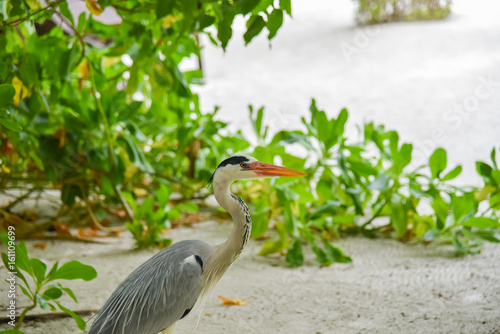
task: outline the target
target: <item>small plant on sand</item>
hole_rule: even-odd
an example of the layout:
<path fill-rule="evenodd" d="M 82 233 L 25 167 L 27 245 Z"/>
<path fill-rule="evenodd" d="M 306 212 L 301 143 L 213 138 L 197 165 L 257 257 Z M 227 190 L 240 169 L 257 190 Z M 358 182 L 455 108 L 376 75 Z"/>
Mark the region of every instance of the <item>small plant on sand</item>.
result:
<path fill-rule="evenodd" d="M 14 275 L 21 280 L 19 286 L 23 294 L 31 300 L 32 304 L 24 309 L 14 327 L 14 331 L 20 328 L 27 313 L 32 310 L 38 305 L 44 310 L 56 311 L 56 304 L 59 309 L 73 317 L 81 330 L 85 329 L 86 323 L 79 315 L 62 305 L 57 301 L 65 292 L 76 302 L 78 302 L 77 298 L 71 289 L 63 286 L 55 281 L 81 279 L 89 281 L 97 277 L 97 272 L 93 267 L 83 264 L 77 261 L 71 261 L 64 264 L 60 267 L 57 261 L 48 272 L 46 263 L 37 258 L 30 258 L 27 252 L 26 246 L 24 242 L 17 244 L 15 242 L 15 235 L 9 230 L 10 235 L 4 232 L 0 232 L 0 238 L 3 244 L 8 247 L 8 253 L 1 253 L 3 263 L 14 280 Z"/>

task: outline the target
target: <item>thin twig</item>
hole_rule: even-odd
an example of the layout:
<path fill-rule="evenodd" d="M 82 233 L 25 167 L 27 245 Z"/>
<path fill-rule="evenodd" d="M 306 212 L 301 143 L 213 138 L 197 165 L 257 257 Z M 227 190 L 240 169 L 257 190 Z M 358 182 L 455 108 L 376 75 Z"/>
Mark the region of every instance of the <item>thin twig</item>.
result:
<path fill-rule="evenodd" d="M 13 202 L 10 203 L 2 209 L 6 210 L 5 211 L 9 212 L 10 209 L 17 204 L 30 196 L 33 192 L 41 190 L 37 188 L 33 188 L 28 191 L 28 192 L 21 196 L 16 198 Z"/>
<path fill-rule="evenodd" d="M 0 177 L 3 180 L 18 181 L 30 183 L 33 182 L 49 182 L 49 179 L 35 178 L 27 178 L 14 176 L 4 175 L 2 174 Z"/>
<path fill-rule="evenodd" d="M 113 169 L 114 163 L 113 145 L 109 125 L 105 112 L 101 103 L 100 95 L 95 84 L 94 71 L 93 65 L 89 63 L 89 67 L 91 75 L 91 80 L 94 97 L 96 101 L 97 108 L 101 116 L 104 127 L 104 131 L 106 140 L 108 145 L 108 157 L 110 165 L 111 170 Z"/>
<path fill-rule="evenodd" d="M 190 190 L 192 190 L 194 189 L 190 186 L 184 183 L 180 180 L 172 176 L 167 175 L 156 172 L 151 172 L 140 169 L 141 172 L 145 174 L 151 175 L 156 177 L 163 178 L 173 183 L 179 184 L 180 186 Z"/>
<path fill-rule="evenodd" d="M 75 236 L 75 235 L 38 235 L 33 237 L 29 236 L 23 237 L 24 240 L 41 240 L 66 241 L 79 242 L 84 243 L 99 244 L 106 245 L 111 243 L 109 242 L 97 239 L 93 237 L 84 238 Z"/>
<path fill-rule="evenodd" d="M 6 23 L 5 26 L 10 26 L 15 25 L 19 23 L 23 22 L 29 19 L 30 17 L 35 15 L 50 8 L 51 7 L 56 6 L 65 1 L 67 0 L 58 0 L 54 2 L 49 4 L 45 7 L 38 10 L 32 13 L 29 13 L 28 16 L 17 19 Z"/>
<path fill-rule="evenodd" d="M 381 206 L 380 207 L 376 212 L 367 222 L 362 225 L 362 228 L 365 228 L 367 226 L 375 219 L 379 216 L 387 202 L 383 201 Z"/>
<path fill-rule="evenodd" d="M 28 312 L 33 309 L 37 306 L 37 301 L 35 298 L 34 304 L 33 304 L 25 309 L 23 311 L 20 316 L 19 320 L 18 321 L 14 328 L 15 330 L 19 329 L 24 320 L 25 317 L 27 313 Z"/>
<path fill-rule="evenodd" d="M 58 10 L 55 10 L 55 14 L 60 18 L 62 22 L 66 24 L 72 30 L 74 34 L 77 38 L 81 46 L 81 48 L 80 57 L 76 63 L 78 66 L 82 60 L 85 56 L 85 42 L 82 36 L 68 19 L 61 14 Z"/>
<path fill-rule="evenodd" d="M 129 204 L 123 195 L 120 188 L 117 186 L 114 187 L 115 193 L 118 197 L 124 208 L 128 218 L 131 222 L 135 219 L 135 215 Z"/>
<path fill-rule="evenodd" d="M 122 231 L 123 229 L 123 227 L 106 227 L 101 224 L 95 215 L 91 207 L 91 205 L 87 198 L 85 200 L 87 211 L 93 222 L 97 227 L 103 231 L 108 232 L 113 232 Z"/>
<path fill-rule="evenodd" d="M 63 318 L 70 317 L 70 315 L 64 312 L 50 312 L 52 313 L 37 314 L 29 315 L 25 316 L 24 320 L 27 321 L 32 321 L 41 319 L 46 320 L 54 320 L 59 318 Z M 98 309 L 87 309 L 89 310 L 85 310 L 73 311 L 73 312 L 81 316 L 88 315 L 98 312 Z M 7 317 L 0 317 L 0 323 L 6 323 L 10 321 L 11 321 L 11 319 Z"/>
<path fill-rule="evenodd" d="M 140 11 L 133 9 L 124 7 L 114 4 L 111 5 L 111 6 L 118 10 L 125 11 L 133 13 L 136 13 Z"/>

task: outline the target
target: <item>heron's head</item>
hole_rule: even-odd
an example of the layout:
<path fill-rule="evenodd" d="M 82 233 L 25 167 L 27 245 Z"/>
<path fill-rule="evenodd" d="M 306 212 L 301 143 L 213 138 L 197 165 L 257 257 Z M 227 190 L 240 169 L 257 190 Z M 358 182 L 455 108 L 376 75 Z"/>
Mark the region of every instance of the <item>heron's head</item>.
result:
<path fill-rule="evenodd" d="M 303 176 L 307 174 L 284 167 L 263 163 L 252 157 L 247 155 L 235 155 L 221 162 L 214 173 L 210 181 L 211 183 L 215 178 L 215 177 L 226 180 L 230 182 L 243 179 L 254 179 L 283 176 Z"/>

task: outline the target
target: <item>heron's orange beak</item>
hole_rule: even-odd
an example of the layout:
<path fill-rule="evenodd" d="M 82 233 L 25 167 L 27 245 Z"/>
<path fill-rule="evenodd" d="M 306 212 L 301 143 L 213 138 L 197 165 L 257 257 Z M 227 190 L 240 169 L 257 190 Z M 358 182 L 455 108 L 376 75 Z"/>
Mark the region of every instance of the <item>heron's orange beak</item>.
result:
<path fill-rule="evenodd" d="M 248 163 L 248 170 L 254 171 L 257 175 L 264 176 L 285 176 L 289 177 L 298 176 L 303 176 L 307 175 L 298 171 L 283 167 L 259 162 Z"/>

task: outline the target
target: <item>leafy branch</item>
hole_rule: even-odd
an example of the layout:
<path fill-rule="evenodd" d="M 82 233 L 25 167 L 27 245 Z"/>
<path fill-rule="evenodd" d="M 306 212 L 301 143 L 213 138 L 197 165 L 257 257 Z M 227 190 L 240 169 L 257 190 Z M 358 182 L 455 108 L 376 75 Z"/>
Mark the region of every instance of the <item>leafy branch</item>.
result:
<path fill-rule="evenodd" d="M 21 17 L 12 21 L 8 22 L 2 22 L 4 27 L 5 26 L 13 26 L 28 20 L 32 18 L 34 16 L 42 12 L 44 12 L 50 9 L 51 9 L 55 11 L 57 6 L 61 3 L 65 2 L 67 0 L 57 0 L 53 2 L 48 2 L 48 4 L 44 7 L 34 11 L 29 11 L 27 16 Z"/>

